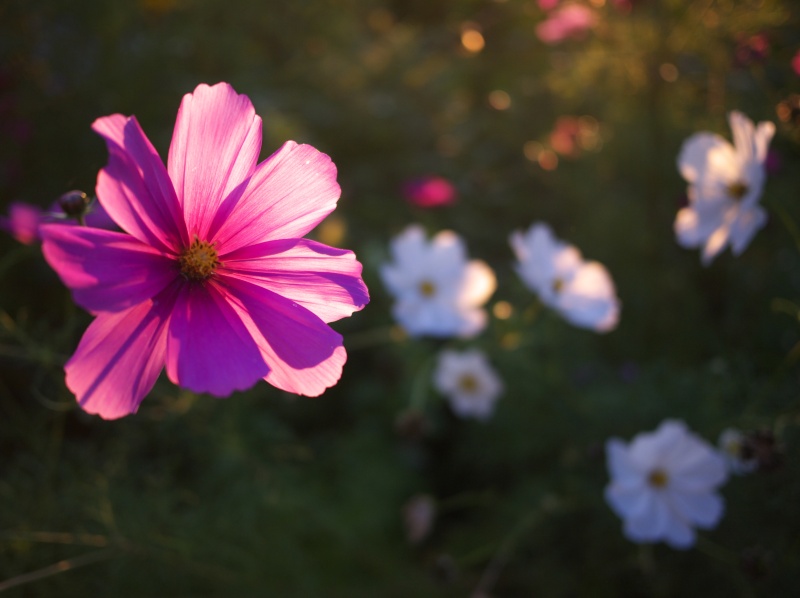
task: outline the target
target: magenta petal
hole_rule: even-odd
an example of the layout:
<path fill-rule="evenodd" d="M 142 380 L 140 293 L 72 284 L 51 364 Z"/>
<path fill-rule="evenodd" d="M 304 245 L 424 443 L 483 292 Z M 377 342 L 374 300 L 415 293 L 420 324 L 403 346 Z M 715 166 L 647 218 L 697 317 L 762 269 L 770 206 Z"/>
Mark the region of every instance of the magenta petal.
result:
<path fill-rule="evenodd" d="M 307 145 L 299 145 L 289 140 L 275 153 L 257 167 L 241 197 L 235 202 L 226 202 L 221 208 L 214 225 L 214 238 L 225 252 L 271 240 L 303 237 L 331 212 L 335 209 L 341 191 L 336 179 L 337 169 L 328 156 Z"/>
<path fill-rule="evenodd" d="M 237 199 L 244 187 L 237 189 L 251 174 L 256 166 L 261 147 L 261 121 L 247 96 L 237 94 L 228 83 L 220 83 L 211 87 L 203 84 L 197 87 L 193 94 L 185 94 L 179 110 L 169 152 L 168 169 L 184 212 L 190 234 L 207 240 L 209 228 L 222 202 L 230 196 Z"/>
<path fill-rule="evenodd" d="M 220 397 L 228 396 L 235 390 L 244 390 L 251 387 L 268 373 L 269 369 L 263 358 L 255 341 L 237 314 L 220 291 L 212 284 L 188 283 L 183 285 L 175 304 L 169 328 L 166 365 L 169 378 L 176 384 L 196 392 L 207 392 Z"/>
<path fill-rule="evenodd" d="M 91 128 L 105 138 L 109 154 L 108 165 L 98 173 L 96 193 L 99 201 L 114 221 L 124 230 L 144 242 L 162 249 L 175 251 L 186 244 L 188 238 L 175 191 L 162 161 L 134 117 L 127 118 L 118 114 L 95 120 Z"/>
<path fill-rule="evenodd" d="M 155 296 L 179 276 L 175 261 L 127 234 L 99 229 L 58 224 L 42 224 L 40 228 L 43 241 L 42 247 L 45 258 L 71 291 L 76 302 L 90 312 L 113 311 L 125 310 Z"/>
<path fill-rule="evenodd" d="M 65 366 L 67 387 L 75 394 L 80 405 L 87 412 L 100 415 L 103 419 L 114 419 L 136 412 L 141 401 L 152 388 L 163 366 L 166 346 L 166 330 L 172 305 L 172 295 L 168 290 L 155 301 L 146 301 L 124 311 L 100 314 L 86 330 L 75 353 Z"/>
<path fill-rule="evenodd" d="M 278 241 L 272 241 L 245 248 L 224 256 L 224 274 L 243 278 L 298 303 L 326 322 L 330 322 L 349 316 L 355 311 L 362 309 L 369 301 L 368 290 L 361 277 L 362 267 L 351 251 L 333 248 L 307 239 L 289 239 Z"/>
<path fill-rule="evenodd" d="M 309 396 L 318 396 L 339 380 L 346 357 L 341 336 L 311 312 L 291 300 L 243 280 L 230 277 L 220 277 L 234 306 L 257 341 L 271 372 L 264 377 L 268 383 L 288 392 Z"/>

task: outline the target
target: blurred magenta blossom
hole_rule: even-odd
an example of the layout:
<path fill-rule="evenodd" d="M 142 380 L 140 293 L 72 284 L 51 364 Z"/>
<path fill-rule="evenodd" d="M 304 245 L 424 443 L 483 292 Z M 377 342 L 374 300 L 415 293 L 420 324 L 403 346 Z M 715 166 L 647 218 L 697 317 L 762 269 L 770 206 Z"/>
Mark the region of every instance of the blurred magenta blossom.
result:
<path fill-rule="evenodd" d="M 797 75 L 800 76 L 800 50 L 798 50 L 792 59 L 791 64 L 792 68 Z"/>
<path fill-rule="evenodd" d="M 743 35 L 737 36 L 737 43 L 734 52 L 734 62 L 736 66 L 743 67 L 749 66 L 753 64 L 760 64 L 764 62 L 768 56 L 770 49 L 768 37 L 762 33 L 748 36 Z"/>
<path fill-rule="evenodd" d="M 9 207 L 9 212 L 7 217 L 0 216 L 0 229 L 10 233 L 15 239 L 24 244 L 31 244 L 40 240 L 39 225 L 46 223 L 51 223 L 78 226 L 78 220 L 67 215 L 58 201 L 51 205 L 50 210 L 46 212 L 37 206 L 23 202 L 12 202 Z M 85 226 L 108 229 L 112 229 L 117 226 L 110 218 L 102 206 L 97 202 L 93 202 L 85 217 Z"/>
<path fill-rule="evenodd" d="M 689 205 L 679 210 L 674 225 L 677 242 L 685 248 L 702 248 L 701 261 L 706 267 L 729 244 L 735 256 L 740 255 L 749 244 L 756 232 L 766 224 L 767 212 L 758 204 L 765 181 L 765 165 L 769 144 L 775 132 L 775 124 L 765 121 L 756 126 L 742 113 L 733 110 L 728 117 L 734 140 L 733 145 L 719 135 L 709 132 L 695 133 L 684 142 L 677 160 L 678 169 L 689 185 L 688 192 Z"/>
<path fill-rule="evenodd" d="M 97 119 L 92 128 L 106 140 L 110 161 L 99 173 L 96 188 L 99 201 L 124 232 L 48 224 L 40 226 L 45 257 L 72 292 L 76 302 L 96 316 L 66 367 L 66 383 L 86 411 L 111 419 L 135 412 L 165 366 L 169 380 L 187 389 L 223 397 L 250 387 L 260 379 L 288 392 L 316 397 L 339 380 L 346 357 L 341 336 L 326 324 L 359 311 L 370 299 L 354 254 L 302 238 L 334 209 L 340 194 L 335 167 L 328 156 L 310 146 L 288 141 L 260 165 L 261 121 L 247 96 L 237 94 L 229 84 L 221 83 L 214 86 L 201 85 L 184 97 L 178 113 L 166 168 L 134 116 L 117 114 Z"/>
<path fill-rule="evenodd" d="M 538 295 L 543 304 L 557 311 L 562 317 L 575 326 L 591 329 L 597 332 L 607 332 L 618 326 L 620 305 L 612 278 L 605 267 L 597 261 L 585 261 L 577 248 L 557 239 L 548 225 L 537 221 L 526 232 L 516 231 L 510 236 L 510 243 L 518 261 L 515 269 L 527 287 Z"/>
<path fill-rule="evenodd" d="M 724 459 L 711 445 L 690 431 L 682 421 L 664 420 L 655 431 L 637 434 L 629 444 L 618 438 L 609 439 L 606 445 L 607 464 L 611 480 L 605 490 L 605 497 L 612 510 L 624 520 L 623 532 L 629 540 L 639 543 L 665 542 L 675 549 L 687 549 L 696 542 L 694 528 L 711 529 L 717 525 L 724 513 L 724 501 L 715 490 L 727 480 L 728 469 Z"/>
<path fill-rule="evenodd" d="M 551 12 L 547 18 L 536 26 L 536 33 L 540 40 L 547 44 L 556 44 L 570 38 L 579 39 L 585 36 L 587 32 L 596 25 L 596 15 L 591 9 L 585 6 L 576 4 L 567 4 Z"/>
<path fill-rule="evenodd" d="M 12 202 L 9 206 L 8 217 L 0 216 L 0 228 L 11 234 L 16 240 L 24 244 L 32 244 L 39 240 L 39 225 L 43 216 L 42 210 L 36 206 L 22 202 Z"/>
<path fill-rule="evenodd" d="M 493 271 L 484 261 L 468 260 L 464 241 L 452 231 L 440 231 L 429 243 L 421 226 L 411 225 L 391 240 L 392 263 L 383 264 L 380 273 L 384 283 L 395 299 L 392 311 L 394 317 L 410 336 L 458 337 L 467 338 L 475 336 L 484 329 L 487 323 L 487 313 L 482 308 L 496 289 L 496 279 Z"/>
<path fill-rule="evenodd" d="M 402 190 L 406 200 L 412 204 L 423 208 L 427 208 L 450 205 L 456 201 L 457 195 L 455 186 L 448 179 L 438 176 L 426 176 L 407 181 L 403 186 Z"/>

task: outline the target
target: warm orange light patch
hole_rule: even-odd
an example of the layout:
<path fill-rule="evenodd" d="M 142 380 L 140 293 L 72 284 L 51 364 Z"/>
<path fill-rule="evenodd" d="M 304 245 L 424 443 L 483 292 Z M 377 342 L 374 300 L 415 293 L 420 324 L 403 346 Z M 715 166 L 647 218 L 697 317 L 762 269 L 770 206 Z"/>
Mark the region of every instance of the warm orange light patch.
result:
<path fill-rule="evenodd" d="M 196 236 L 194 242 L 187 248 L 182 253 L 178 261 L 181 273 L 186 279 L 196 281 L 202 281 L 207 279 L 212 275 L 219 264 L 217 251 L 211 243 L 201 241 Z"/>

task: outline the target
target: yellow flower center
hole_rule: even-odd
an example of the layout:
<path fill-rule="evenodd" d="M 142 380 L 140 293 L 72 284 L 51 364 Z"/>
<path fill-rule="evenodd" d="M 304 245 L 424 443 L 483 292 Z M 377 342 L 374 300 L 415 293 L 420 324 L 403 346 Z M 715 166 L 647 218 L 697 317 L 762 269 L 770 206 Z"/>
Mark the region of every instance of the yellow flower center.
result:
<path fill-rule="evenodd" d="M 730 197 L 737 201 L 741 200 L 747 193 L 748 189 L 747 185 L 739 181 L 731 184 L 726 188 L 727 192 Z"/>
<path fill-rule="evenodd" d="M 651 471 L 648 477 L 648 482 L 652 487 L 657 488 L 662 488 L 666 486 L 668 482 L 668 475 L 663 470 L 659 469 L 655 469 Z"/>
<path fill-rule="evenodd" d="M 563 289 L 565 284 L 562 278 L 558 277 L 557 277 L 553 280 L 552 284 L 552 288 L 553 292 L 557 294 L 561 292 Z"/>
<path fill-rule="evenodd" d="M 196 236 L 193 243 L 181 253 L 178 262 L 181 273 L 186 279 L 194 281 L 203 281 L 210 278 L 219 264 L 217 251 L 211 243 L 200 241 Z"/>
<path fill-rule="evenodd" d="M 458 385 L 461 391 L 468 393 L 473 393 L 478 390 L 479 386 L 478 380 L 474 375 L 470 374 L 465 374 L 458 380 Z"/>
<path fill-rule="evenodd" d="M 420 283 L 419 288 L 420 293 L 424 297 L 431 297 L 436 293 L 436 288 L 434 284 L 427 280 L 425 280 Z"/>

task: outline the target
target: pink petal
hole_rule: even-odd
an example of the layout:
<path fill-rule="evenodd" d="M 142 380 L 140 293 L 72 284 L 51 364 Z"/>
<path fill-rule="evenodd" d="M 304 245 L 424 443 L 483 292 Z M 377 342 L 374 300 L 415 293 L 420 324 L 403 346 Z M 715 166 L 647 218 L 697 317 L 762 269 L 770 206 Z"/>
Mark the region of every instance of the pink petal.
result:
<path fill-rule="evenodd" d="M 266 289 L 234 277 L 224 277 L 223 281 L 229 297 L 252 334 L 256 338 L 264 359 L 272 370 L 264 377 L 267 382 L 285 391 L 308 396 L 318 396 L 339 380 L 346 357 L 341 336 L 311 312 L 291 300 Z"/>
<path fill-rule="evenodd" d="M 302 237 L 334 210 L 341 192 L 336 179 L 337 169 L 328 156 L 307 145 L 299 145 L 289 140 L 275 153 L 257 167 L 239 201 L 228 201 L 222 206 L 212 227 L 213 236 L 225 253 L 236 249 L 270 240 L 296 238 Z"/>
<path fill-rule="evenodd" d="M 108 165 L 98 173 L 96 193 L 99 201 L 111 217 L 121 228 L 141 241 L 166 251 L 173 250 L 186 244 L 188 238 L 173 187 L 162 161 L 142 130 L 136 118 L 116 114 L 111 116 L 100 118 L 93 123 L 92 128 L 105 139 L 109 153 Z"/>
<path fill-rule="evenodd" d="M 368 290 L 361 277 L 362 267 L 351 251 L 336 249 L 304 238 L 267 242 L 244 248 L 224 257 L 224 274 L 245 279 L 303 306 L 325 322 L 331 322 L 351 315 L 354 311 L 362 309 L 369 301 Z"/>
<path fill-rule="evenodd" d="M 169 151 L 168 170 L 184 213 L 189 233 L 202 239 L 210 238 L 209 228 L 223 201 L 236 199 L 243 190 L 240 186 L 252 173 L 256 166 L 261 147 L 261 121 L 247 96 L 237 94 L 228 83 L 220 83 L 211 87 L 204 84 L 198 86 L 193 93 L 184 95 L 178 114 Z"/>
<path fill-rule="evenodd" d="M 77 303 L 91 312 L 126 310 L 155 296 L 178 277 L 178 271 L 174 260 L 127 234 L 99 229 L 59 224 L 43 224 L 40 228 L 43 241 L 43 254 L 50 265 L 58 274 L 66 286 L 70 288 Z"/>
<path fill-rule="evenodd" d="M 174 294 L 168 289 L 156 299 L 143 302 L 125 311 L 100 314 L 86 330 L 75 353 L 65 366 L 67 387 L 75 394 L 80 405 L 87 412 L 100 415 L 103 419 L 114 419 L 136 412 L 141 401 L 152 388 L 163 366 L 166 346 L 166 331 Z"/>
<path fill-rule="evenodd" d="M 239 316 L 229 304 L 224 295 L 214 284 L 186 283 L 182 287 L 176 301 L 169 327 L 166 362 L 167 374 L 172 382 L 195 392 L 206 392 L 219 397 L 229 396 L 234 390 L 244 390 L 251 387 L 268 373 L 269 369 L 261 355 L 258 347 Z"/>

